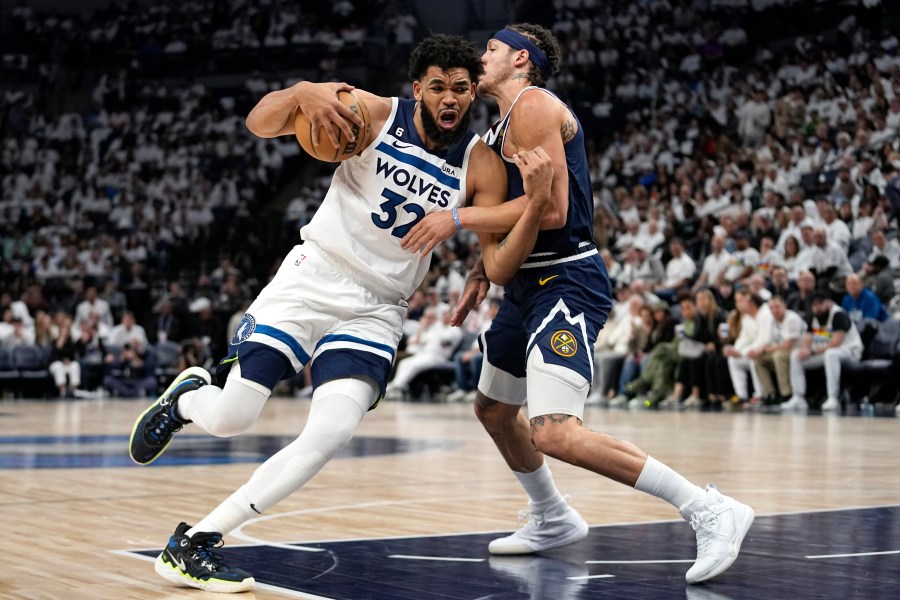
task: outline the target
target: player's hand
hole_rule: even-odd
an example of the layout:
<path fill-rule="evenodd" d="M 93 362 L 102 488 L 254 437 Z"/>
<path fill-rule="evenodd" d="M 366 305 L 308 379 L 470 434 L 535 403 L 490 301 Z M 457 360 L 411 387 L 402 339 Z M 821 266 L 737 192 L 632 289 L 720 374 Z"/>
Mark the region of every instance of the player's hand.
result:
<path fill-rule="evenodd" d="M 524 192 L 528 197 L 530 203 L 536 204 L 538 208 L 546 208 L 550 201 L 551 195 L 551 186 L 553 175 L 553 167 L 549 156 L 542 147 L 538 146 L 532 150 L 519 152 L 514 155 L 513 159 L 519 169 L 523 179 Z"/>
<path fill-rule="evenodd" d="M 485 274 L 477 269 L 473 269 L 468 275 L 465 286 L 450 321 L 450 325 L 457 327 L 461 326 L 472 309 L 478 306 L 485 299 L 490 287 L 490 283 Z"/>
<path fill-rule="evenodd" d="M 436 211 L 427 215 L 416 224 L 401 240 L 401 248 L 424 255 L 433 250 L 438 245 L 449 238 L 457 231 L 451 212 L 447 211 Z"/>
<path fill-rule="evenodd" d="M 350 140 L 355 140 L 351 125 L 344 119 L 349 119 L 361 128 L 365 125 L 362 119 L 347 106 L 338 100 L 337 93 L 343 91 L 348 92 L 353 91 L 355 87 L 343 82 L 335 83 L 319 83 L 301 82 L 294 87 L 294 94 L 299 110 L 308 117 L 312 126 L 312 142 L 314 146 L 318 146 L 320 141 L 320 132 L 323 128 L 333 147 L 340 146 L 338 129 Z"/>

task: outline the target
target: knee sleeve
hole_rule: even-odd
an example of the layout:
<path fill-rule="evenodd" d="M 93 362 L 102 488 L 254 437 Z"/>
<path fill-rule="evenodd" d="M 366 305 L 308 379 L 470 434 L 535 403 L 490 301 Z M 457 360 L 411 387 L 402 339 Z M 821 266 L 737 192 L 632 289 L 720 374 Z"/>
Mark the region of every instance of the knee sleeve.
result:
<path fill-rule="evenodd" d="M 305 484 L 342 448 L 349 442 L 363 417 L 380 392 L 375 383 L 367 379 L 342 379 L 327 382 L 319 387 L 314 394 L 306 427 L 298 438 L 259 467 L 250 480 L 244 487 L 244 492 L 259 512 L 270 508 Z"/>
<path fill-rule="evenodd" d="M 218 437 L 231 437 L 247 431 L 257 419 L 272 391 L 260 385 L 240 378 L 240 369 L 236 366 L 229 375 L 224 388 L 209 385 L 202 387 L 178 402 L 180 415 L 191 420 L 206 432 Z"/>
<path fill-rule="evenodd" d="M 544 362 L 540 350 L 536 348 L 530 352 L 526 363 L 527 373 L 528 418 L 550 414 L 569 414 L 583 420 L 584 405 L 590 385 L 589 381 L 575 370 L 559 365 Z"/>

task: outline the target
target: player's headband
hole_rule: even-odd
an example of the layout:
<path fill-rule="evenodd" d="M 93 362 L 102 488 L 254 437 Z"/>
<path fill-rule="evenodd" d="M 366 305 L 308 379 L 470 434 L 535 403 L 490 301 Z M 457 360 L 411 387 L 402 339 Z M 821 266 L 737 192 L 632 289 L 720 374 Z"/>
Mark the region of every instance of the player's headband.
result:
<path fill-rule="evenodd" d="M 493 38 L 508 45 L 514 49 L 528 51 L 530 60 L 541 72 L 547 80 L 553 75 L 553 68 L 546 55 L 541 49 L 520 32 L 508 28 L 504 28 L 493 35 Z"/>

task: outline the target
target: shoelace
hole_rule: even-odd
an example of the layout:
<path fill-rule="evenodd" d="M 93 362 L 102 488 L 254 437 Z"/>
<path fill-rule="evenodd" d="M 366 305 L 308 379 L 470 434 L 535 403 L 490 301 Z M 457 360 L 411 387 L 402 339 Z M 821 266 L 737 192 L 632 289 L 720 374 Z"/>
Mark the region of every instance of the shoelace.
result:
<path fill-rule="evenodd" d="M 715 538 L 714 532 L 717 525 L 718 516 L 710 511 L 704 510 L 692 514 L 690 520 L 691 525 L 695 531 L 700 532 L 702 529 L 704 534 L 697 537 L 698 557 L 705 552 Z"/>
<path fill-rule="evenodd" d="M 148 437 L 157 442 L 168 438 L 182 429 L 183 425 L 170 414 L 171 408 L 158 413 L 150 420 L 147 426 Z"/>
<path fill-rule="evenodd" d="M 223 544 L 222 535 L 215 533 L 207 533 L 199 532 L 190 538 L 192 548 L 200 559 L 202 564 L 211 571 L 215 572 L 229 569 L 223 562 L 224 558 L 221 554 L 214 552 L 213 548 L 221 547 Z"/>

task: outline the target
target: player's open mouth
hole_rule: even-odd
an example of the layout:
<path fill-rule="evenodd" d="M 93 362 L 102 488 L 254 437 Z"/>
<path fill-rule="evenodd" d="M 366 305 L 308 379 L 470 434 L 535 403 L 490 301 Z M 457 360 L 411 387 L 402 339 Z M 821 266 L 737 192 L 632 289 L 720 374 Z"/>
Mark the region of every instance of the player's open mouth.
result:
<path fill-rule="evenodd" d="M 448 109 L 440 112 L 438 116 L 438 123 L 441 128 L 449 130 L 455 128 L 458 122 L 458 114 L 456 110 Z"/>

